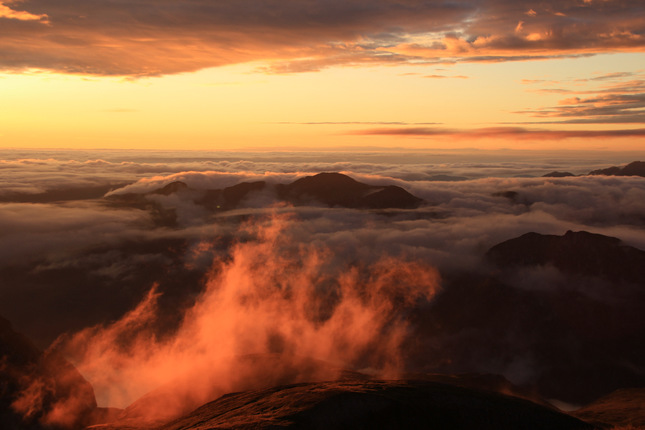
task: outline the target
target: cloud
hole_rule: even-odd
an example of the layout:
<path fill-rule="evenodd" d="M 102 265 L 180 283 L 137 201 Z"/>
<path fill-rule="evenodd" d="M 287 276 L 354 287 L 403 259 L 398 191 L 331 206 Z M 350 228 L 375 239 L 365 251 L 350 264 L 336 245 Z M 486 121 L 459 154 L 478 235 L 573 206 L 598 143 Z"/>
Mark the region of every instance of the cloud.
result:
<path fill-rule="evenodd" d="M 413 123 L 397 121 L 323 121 L 319 122 L 280 122 L 276 124 L 286 124 L 309 125 L 435 125 L 440 123 L 425 122 L 419 123 Z"/>
<path fill-rule="evenodd" d="M 438 275 L 434 269 L 424 264 L 385 257 L 373 265 L 365 267 L 360 263 L 330 268 L 330 250 L 315 244 L 306 245 L 294 240 L 290 221 L 283 216 L 242 225 L 251 240 L 235 243 L 228 258 L 215 261 L 203 291 L 193 306 L 187 310 L 180 326 L 174 334 L 165 338 L 154 337 L 151 325 L 156 317 L 159 294 L 154 287 L 139 305 L 120 320 L 109 325 L 93 327 L 60 339 L 55 347 L 73 358 L 78 368 L 92 383 L 100 397 L 100 403 L 127 405 L 145 393 L 168 384 L 172 398 L 162 398 L 158 403 L 152 395 L 136 408 L 137 416 L 157 419 L 180 414 L 224 393 L 265 385 L 265 360 L 272 354 L 278 354 L 274 375 L 285 373 L 284 367 L 294 374 L 288 382 L 325 378 L 344 368 L 357 368 L 392 376 L 401 369 L 402 343 L 407 333 L 407 323 L 400 312 L 415 305 L 419 300 L 430 300 L 438 289 Z M 312 358 L 321 361 L 313 366 L 304 364 Z M 257 355 L 257 360 L 249 360 L 250 355 Z"/>
<path fill-rule="evenodd" d="M 40 23 L 47 24 L 49 23 L 47 14 L 42 14 L 38 15 L 32 14 L 26 11 L 17 10 L 10 8 L 7 4 L 15 3 L 19 3 L 19 1 L 13 1 L 9 0 L 9 1 L 0 2 L 0 18 L 11 19 L 22 21 L 39 21 Z"/>
<path fill-rule="evenodd" d="M 621 51 L 641 51 L 645 45 L 643 7 L 637 2 L 558 2 L 551 0 L 537 5 L 533 2 L 501 0 L 454 2 L 376 0 L 371 2 L 315 0 L 311 2 L 248 0 L 210 2 L 203 0 L 192 2 L 138 0 L 126 3 L 108 0 L 88 4 L 62 0 L 31 0 L 3 6 L 6 23 L 0 48 L 2 70 L 13 71 L 35 68 L 67 73 L 126 76 L 153 76 L 199 70 L 204 68 L 253 61 L 267 62 L 263 70 L 272 73 L 291 73 L 320 70 L 329 66 L 368 64 L 427 64 L 466 61 L 514 61 Z"/>
<path fill-rule="evenodd" d="M 460 79 L 468 79 L 468 76 L 458 75 L 451 76 L 447 75 L 442 75 L 434 74 L 432 75 L 427 75 L 423 76 L 424 78 L 437 79 L 455 78 Z"/>
<path fill-rule="evenodd" d="M 23 189 L 26 202 L 0 205 L 0 279 L 0 314 L 6 315 L 43 346 L 62 330 L 78 329 L 101 318 L 115 318 L 156 280 L 165 296 L 187 305 L 183 294 L 193 294 L 211 259 L 226 254 L 236 237 L 240 221 L 267 215 L 266 203 L 275 201 L 259 194 L 251 198 L 243 209 L 215 214 L 205 211 L 188 195 L 155 196 L 158 204 L 177 213 L 177 225 L 171 228 L 155 224 L 149 211 L 137 209 L 108 209 L 101 198 L 33 203 L 28 200 L 27 190 L 47 193 L 52 183 L 75 190 L 89 182 L 123 185 L 114 189 L 115 193 L 150 191 L 178 179 L 196 188 L 221 188 L 245 181 L 266 180 L 282 184 L 321 171 L 342 171 L 363 182 L 378 185 L 398 185 L 428 202 L 418 210 L 384 211 L 361 211 L 337 208 L 309 207 L 270 209 L 295 217 L 289 228 L 297 243 L 312 243 L 333 251 L 334 265 L 354 261 L 374 264 L 386 255 L 423 261 L 446 273 L 482 267 L 481 256 L 490 246 L 530 231 L 557 235 L 569 230 L 585 230 L 618 237 L 645 250 L 643 223 L 645 185 L 640 178 L 590 176 L 566 178 L 540 178 L 552 170 L 566 170 L 577 174 L 634 160 L 626 156 L 607 153 L 565 154 L 555 159 L 551 153 L 483 151 L 471 155 L 457 152 L 401 153 L 344 153 L 341 163 L 336 153 L 227 154 L 163 153 L 61 153 L 62 160 L 36 157 L 37 153 L 17 151 L 17 161 L 6 155 L 0 178 L 9 187 Z M 440 175 L 462 178 L 454 182 L 434 180 Z M 30 317 L 35 313 L 44 316 L 40 321 Z M 167 316 L 177 311 L 168 305 Z"/>
<path fill-rule="evenodd" d="M 340 163 L 337 153 L 295 153 L 263 154 L 171 152 L 81 152 L 43 153 L 17 150 L 3 152 L 0 179 L 14 188 L 48 193 L 50 181 L 74 189 L 94 183 L 123 185 L 112 192 L 145 192 L 179 179 L 196 188 L 220 188 L 244 181 L 263 180 L 284 183 L 315 172 L 341 170 L 359 181 L 376 185 L 399 185 L 428 203 L 415 210 L 372 211 L 319 207 L 267 207 L 261 195 L 249 201 L 248 207 L 216 214 L 199 212 L 190 195 L 156 196 L 159 204 L 176 209 L 180 223 L 171 228 L 153 224 L 150 212 L 137 209 L 108 209 L 99 198 L 33 203 L 3 203 L 0 208 L 0 312 L 44 347 L 65 331 L 57 346 L 66 352 L 95 387 L 101 402 L 124 405 L 151 389 L 160 388 L 127 412 L 134 418 L 162 409 L 171 414 L 225 392 L 253 387 L 268 367 L 274 372 L 263 383 L 334 377 L 341 367 L 389 373 L 405 368 L 408 343 L 447 345 L 446 351 L 462 351 L 461 334 L 474 341 L 479 334 L 459 330 L 442 340 L 432 336 L 410 338 L 416 319 L 406 319 L 419 303 L 432 299 L 441 281 L 468 273 L 492 275 L 483 255 L 491 246 L 531 231 L 549 235 L 582 230 L 618 237 L 630 245 L 645 249 L 645 181 L 637 177 L 584 176 L 560 178 L 540 177 L 555 169 L 580 173 L 628 161 L 633 154 L 591 153 L 543 153 L 512 151 L 390 153 L 344 153 Z M 479 345 L 490 359 L 475 363 L 470 370 L 500 372 L 525 383 L 540 374 L 541 357 L 516 355 L 497 363 L 499 345 L 521 352 L 525 339 L 502 340 L 497 344 L 481 336 Z M 569 279 L 544 266 L 506 274 L 507 292 L 553 292 Z M 568 289 L 592 300 L 601 297 L 607 286 L 590 281 Z M 437 175 L 465 176 L 461 181 L 433 181 Z M 424 363 L 443 361 L 447 355 L 424 355 Z M 473 349 L 470 343 L 460 358 L 468 361 Z M 158 401 L 174 390 L 170 405 Z"/>
<path fill-rule="evenodd" d="M 37 260 L 44 258 L 61 259 L 74 257 L 86 247 L 100 243 L 115 244 L 125 237 L 130 237 L 143 231 L 149 223 L 149 214 L 138 210 L 107 210 L 100 206 L 66 206 L 46 204 L 24 204 L 10 203 L 0 205 L 0 227 L 3 231 L 2 238 L 3 245 L 0 249 L 0 255 L 5 265 Z"/>
<path fill-rule="evenodd" d="M 541 108 L 519 111 L 517 113 L 531 116 L 538 119 L 534 123 L 561 123 L 578 124 L 645 123 L 645 80 L 641 73 L 623 72 L 619 72 L 586 78 L 580 78 L 568 84 L 574 83 L 577 87 L 571 89 L 555 88 L 544 88 L 535 90 L 543 92 L 568 94 L 572 96 L 559 101 L 558 106 Z M 523 83 L 541 83 L 528 81 Z M 580 88 L 581 84 L 586 86 Z M 556 83 L 552 81 L 548 84 Z"/>
<path fill-rule="evenodd" d="M 645 136 L 645 129 L 596 130 L 556 130 L 530 129 L 519 127 L 496 127 L 473 129 L 454 129 L 419 127 L 408 127 L 406 128 L 382 128 L 359 130 L 350 133 L 356 135 L 386 135 L 434 137 L 457 139 L 476 139 L 503 138 L 519 140 L 557 140 L 573 138 L 595 138 L 640 137 Z"/>

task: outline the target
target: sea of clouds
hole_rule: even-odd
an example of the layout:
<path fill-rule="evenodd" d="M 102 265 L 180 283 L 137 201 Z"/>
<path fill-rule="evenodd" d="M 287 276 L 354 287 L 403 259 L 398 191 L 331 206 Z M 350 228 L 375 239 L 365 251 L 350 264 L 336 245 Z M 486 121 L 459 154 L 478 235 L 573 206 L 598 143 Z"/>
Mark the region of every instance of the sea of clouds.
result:
<path fill-rule="evenodd" d="M 202 367 L 211 363 L 198 351 L 207 351 L 227 364 L 237 354 L 288 352 L 291 361 L 303 353 L 340 365 L 374 353 L 373 371 L 394 372 L 407 327 L 390 306 L 404 294 L 427 301 L 441 288 L 441 277 L 489 270 L 483 256 L 491 246 L 531 231 L 549 235 L 583 230 L 620 238 L 625 243 L 645 250 L 645 178 L 636 177 L 585 176 L 591 170 L 635 161 L 639 153 L 557 157 L 552 154 L 511 152 L 460 153 L 338 152 L 247 153 L 23 151 L 0 152 L 0 277 L 0 313 L 44 348 L 57 339 L 57 347 L 67 351 L 81 370 L 95 385 L 100 404 L 126 405 L 144 393 L 173 379 L 162 372 L 144 372 L 140 369 L 166 369 L 170 364 L 160 358 L 169 356 L 177 363 L 197 360 Z M 214 213 L 197 204 L 190 194 L 150 195 L 147 199 L 177 214 L 177 225 L 157 225 L 147 209 L 109 204 L 104 197 L 151 192 L 177 180 L 196 190 L 219 189 L 247 181 L 265 181 L 271 184 L 286 183 L 324 171 L 340 172 L 366 184 L 399 186 L 425 201 L 418 209 L 364 210 L 315 206 L 290 207 L 265 192 L 251 194 L 239 209 Z M 378 290 L 370 301 L 359 301 L 370 290 L 361 279 L 374 275 L 373 285 L 383 285 L 383 278 L 411 276 L 412 271 L 423 280 L 407 284 L 420 286 L 422 292 Z M 133 341 L 121 351 L 109 347 L 130 323 L 146 329 L 131 334 Z M 357 333 L 354 350 L 328 339 L 340 339 L 343 324 Z M 204 344 L 213 326 L 228 327 L 217 335 L 219 343 L 233 342 L 228 349 Z M 166 338 L 145 325 L 158 319 L 157 312 L 167 316 L 161 325 L 177 335 Z M 259 326 L 246 319 L 252 314 L 270 330 L 239 340 L 240 332 L 257 332 Z M 334 284 L 335 291 L 344 291 L 342 300 L 320 294 L 321 286 Z M 562 178 L 541 177 L 555 169 L 580 175 Z M 105 373 L 104 360 L 121 363 L 117 374 Z M 275 284 L 291 290 L 303 284 L 302 295 L 286 295 Z M 304 316 L 313 308 L 326 315 L 316 320 Z M 373 329 L 365 331 L 359 317 L 371 319 Z M 321 299 L 339 312 L 321 310 Z M 281 305 L 295 306 L 292 313 L 279 312 Z M 382 268 L 385 261 L 397 270 L 394 275 Z M 375 338 L 390 343 L 375 349 Z M 240 311 L 224 318 L 225 309 Z M 208 389 L 198 400 L 208 400 Z"/>

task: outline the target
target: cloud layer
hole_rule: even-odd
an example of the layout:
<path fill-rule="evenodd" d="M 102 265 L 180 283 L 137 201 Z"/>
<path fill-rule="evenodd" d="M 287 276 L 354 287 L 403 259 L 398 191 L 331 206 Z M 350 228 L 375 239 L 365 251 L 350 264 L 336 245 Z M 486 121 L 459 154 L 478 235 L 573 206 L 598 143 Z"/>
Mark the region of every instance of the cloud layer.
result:
<path fill-rule="evenodd" d="M 126 3 L 109 0 L 87 3 L 64 0 L 29 0 L 0 2 L 0 19 L 3 23 L 0 44 L 0 66 L 5 70 L 43 69 L 66 73 L 130 76 L 152 76 L 198 70 L 204 68 L 251 61 L 271 61 L 265 70 L 278 73 L 318 70 L 328 66 L 348 64 L 408 64 L 513 61 L 620 51 L 641 51 L 645 45 L 645 16 L 640 2 L 595 0 L 548 1 L 537 4 L 525 0 L 415 1 L 376 0 L 371 2 L 330 0 L 296 1 L 238 0 L 180 2 L 176 0 L 159 1 L 139 0 Z"/>
<path fill-rule="evenodd" d="M 233 369 L 240 377 L 227 388 L 245 386 L 244 371 L 229 358 L 235 354 L 288 352 L 288 364 L 300 353 L 351 367 L 396 368 L 405 342 L 406 324 L 387 310 L 394 293 L 384 288 L 392 279 L 420 275 L 423 282 L 407 282 L 424 288 L 405 291 L 405 297 L 430 298 L 438 286 L 435 269 L 445 280 L 464 273 L 487 273 L 492 269 L 482 257 L 491 246 L 530 231 L 560 235 L 569 230 L 583 230 L 621 238 L 625 243 L 645 250 L 645 180 L 640 177 L 589 176 L 550 178 L 540 176 L 555 169 L 583 173 L 609 164 L 593 154 L 569 159 L 503 157 L 503 153 L 471 159 L 455 154 L 347 154 L 346 161 L 336 161 L 337 155 L 284 153 L 271 155 L 223 156 L 200 159 L 197 154 L 65 153 L 58 159 L 33 151 L 4 158 L 0 175 L 11 191 L 0 206 L 0 313 L 44 348 L 63 332 L 80 332 L 60 342 L 95 386 L 100 399 L 125 404 L 145 391 L 173 379 L 161 357 L 172 357 L 178 367 L 182 357 L 209 366 L 201 352 L 205 337 L 216 336 L 225 345 L 238 330 L 257 334 L 221 350 L 206 350 L 224 364 L 208 377 L 217 378 Z M 155 224 L 154 214 L 145 208 L 111 207 L 101 196 L 53 198 L 66 189 L 80 189 L 97 183 L 114 193 L 146 193 L 179 179 L 195 189 L 223 188 L 244 181 L 265 180 L 283 184 L 305 175 L 339 169 L 361 182 L 376 185 L 398 185 L 427 202 L 415 210 L 357 210 L 322 206 L 266 207 L 274 202 L 260 193 L 250 194 L 244 206 L 232 211 L 211 212 L 197 206 L 189 194 L 151 195 L 156 205 L 177 215 L 176 226 Z M 344 339 L 338 327 L 360 316 L 376 322 L 366 337 L 359 337 L 359 323 L 354 338 L 366 340 L 352 351 L 324 339 Z M 547 267 L 519 273 L 518 277 L 530 276 L 535 284 L 511 281 L 528 291 L 557 289 L 562 275 Z M 312 308 L 322 311 L 318 298 L 337 299 L 336 295 L 317 296 L 316 285 L 328 292 L 341 291 L 348 302 L 338 308 L 339 316 L 321 315 L 321 322 L 306 319 Z M 119 349 L 113 340 L 134 327 L 140 331 Z M 380 285 L 373 301 L 361 302 L 367 285 Z M 117 373 L 101 373 L 107 359 L 121 366 Z M 598 289 L 582 288 L 577 292 L 592 301 Z M 388 349 L 374 349 L 375 338 L 389 339 Z M 306 286 L 301 297 L 287 294 L 295 285 Z M 239 317 L 257 311 L 258 318 L 252 321 Z M 214 394 L 210 391 L 199 394 L 196 403 Z M 227 326 L 226 331 L 211 333 L 212 326 Z M 513 373 L 504 363 L 493 370 Z M 53 197 L 46 203 L 34 201 L 45 197 Z M 371 353 L 375 363 L 363 360 Z M 385 271 L 396 266 L 399 273 Z M 239 314 L 227 314 L 234 307 Z"/>

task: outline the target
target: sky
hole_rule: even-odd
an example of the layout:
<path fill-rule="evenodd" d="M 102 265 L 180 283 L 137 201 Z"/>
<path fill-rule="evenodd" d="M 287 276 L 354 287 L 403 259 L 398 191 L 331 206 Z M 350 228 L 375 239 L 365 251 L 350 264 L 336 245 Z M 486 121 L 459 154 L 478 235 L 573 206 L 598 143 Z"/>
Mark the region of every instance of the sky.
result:
<path fill-rule="evenodd" d="M 0 0 L 0 148 L 216 150 L 319 149 L 359 148 L 573 150 L 640 150 L 645 142 L 645 4 L 637 0 L 577 0 L 532 2 L 525 0 L 464 0 L 460 1 L 386 0 L 280 0 L 136 0 L 132 1 Z"/>

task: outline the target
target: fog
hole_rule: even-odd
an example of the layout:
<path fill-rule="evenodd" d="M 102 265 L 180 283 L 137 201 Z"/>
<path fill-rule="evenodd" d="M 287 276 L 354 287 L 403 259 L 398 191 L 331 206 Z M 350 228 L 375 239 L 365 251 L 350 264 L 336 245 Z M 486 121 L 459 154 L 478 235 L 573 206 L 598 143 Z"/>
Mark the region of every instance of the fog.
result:
<path fill-rule="evenodd" d="M 244 160 L 240 154 L 222 156 L 184 153 L 155 153 L 150 155 L 112 152 L 25 153 L 5 151 L 0 173 L 4 186 L 0 194 L 0 313 L 41 347 L 62 352 L 93 385 L 99 405 L 125 407 L 147 393 L 157 392 L 128 410 L 133 417 L 174 416 L 224 393 L 278 382 L 330 379 L 348 370 L 391 378 L 411 369 L 406 357 L 418 331 L 407 316 L 426 307 L 443 288 L 442 279 L 468 274 L 487 274 L 493 269 L 483 256 L 491 246 L 529 232 L 560 235 L 569 230 L 593 232 L 621 239 L 626 244 L 645 250 L 645 179 L 638 177 L 580 176 L 561 178 L 540 177 L 556 169 L 579 174 L 607 165 L 596 157 L 557 160 L 547 155 L 532 164 L 517 154 L 500 162 L 486 153 L 480 162 L 456 153 L 382 156 L 349 152 L 345 158 L 332 154 L 277 153 Z M 271 187 L 249 193 L 236 209 L 212 211 L 199 202 L 200 193 L 253 181 L 284 185 L 322 171 L 337 171 L 369 185 L 396 185 L 425 201 L 416 209 L 352 209 L 314 204 L 293 206 L 281 201 Z M 506 272 L 503 281 L 529 293 L 559 291 L 569 278 L 548 266 Z M 480 367 L 526 382 L 539 375 L 540 363 L 529 353 L 504 363 L 482 362 Z M 604 282 L 591 281 L 576 290 L 594 300 L 608 300 Z M 179 180 L 189 187 L 181 192 L 155 195 L 154 191 Z M 135 206 L 117 199 L 138 195 Z M 277 379 L 263 378 L 269 364 Z M 158 221 L 161 213 L 173 222 Z"/>

